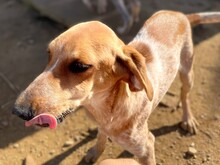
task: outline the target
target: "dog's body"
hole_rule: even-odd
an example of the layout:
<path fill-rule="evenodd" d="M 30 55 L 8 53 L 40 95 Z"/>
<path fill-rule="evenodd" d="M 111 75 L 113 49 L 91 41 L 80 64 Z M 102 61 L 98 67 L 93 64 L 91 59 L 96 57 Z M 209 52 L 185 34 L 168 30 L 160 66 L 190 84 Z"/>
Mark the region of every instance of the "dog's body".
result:
<path fill-rule="evenodd" d="M 86 161 L 95 161 L 101 154 L 104 150 L 107 136 L 138 157 L 142 164 L 151 165 L 156 164 L 154 152 L 154 136 L 149 132 L 147 121 L 150 115 L 169 88 L 179 70 L 182 83 L 181 98 L 183 112 L 182 127 L 192 133 L 196 133 L 196 127 L 197 123 L 190 110 L 188 96 L 193 84 L 193 72 L 192 68 L 193 58 L 193 47 L 191 35 L 191 24 L 208 23 L 220 22 L 220 13 L 216 13 L 194 14 L 186 16 L 182 13 L 170 11 L 162 11 L 155 14 L 145 22 L 144 26 L 133 40 L 127 46 L 120 40 L 110 28 L 96 21 L 78 24 L 65 32 L 52 41 L 49 46 L 50 60 L 44 72 L 35 79 L 31 84 L 20 96 L 17 100 L 15 106 L 14 113 L 26 120 L 29 120 L 26 125 L 39 124 L 49 124 L 51 127 L 51 120 L 60 122 L 66 114 L 80 106 L 84 106 L 99 125 L 98 142 L 88 153 L 86 157 Z M 46 112 L 55 117 L 44 114 Z"/>
<path fill-rule="evenodd" d="M 105 13 L 107 9 L 107 7 L 108 1 L 110 1 L 115 7 L 120 14 L 123 20 L 123 26 L 117 28 L 117 32 L 120 34 L 123 34 L 128 33 L 132 26 L 133 26 L 134 22 L 138 22 L 139 21 L 140 7 L 140 0 L 83 0 L 83 2 L 91 11 L 95 11 L 95 6 L 97 6 L 97 12 L 100 14 Z M 126 1 L 128 4 L 128 8 L 125 3 Z M 130 9 L 130 13 L 129 11 Z"/>

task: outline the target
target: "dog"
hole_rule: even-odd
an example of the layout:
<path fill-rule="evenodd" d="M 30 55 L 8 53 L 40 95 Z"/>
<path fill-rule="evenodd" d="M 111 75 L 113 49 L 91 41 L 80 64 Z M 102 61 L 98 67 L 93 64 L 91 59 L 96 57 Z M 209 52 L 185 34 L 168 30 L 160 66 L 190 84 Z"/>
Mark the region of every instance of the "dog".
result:
<path fill-rule="evenodd" d="M 149 18 L 131 42 L 127 45 L 121 40 L 117 36 L 109 27 L 102 23 L 97 21 L 83 22 L 72 27 L 55 38 L 48 46 L 49 61 L 44 71 L 20 94 L 15 103 L 13 113 L 26 120 L 25 126 L 37 125 L 46 126 L 52 128 L 56 128 L 57 124 L 63 121 L 64 117 L 79 107 L 84 106 L 97 123 L 98 127 L 97 143 L 94 147 L 90 149 L 85 157 L 86 162 L 95 162 L 104 150 L 107 137 L 120 145 L 125 149 L 136 155 L 142 165 L 156 165 L 155 161 L 154 144 L 155 138 L 149 130 L 147 122 L 150 115 L 168 90 L 179 70 L 182 85 L 181 92 L 181 99 L 183 112 L 182 125 L 183 128 L 193 134 L 197 132 L 197 122 L 190 109 L 189 97 L 189 93 L 193 85 L 193 46 L 191 34 L 191 25 L 207 23 L 216 23 L 220 22 L 220 12 L 214 12 L 200 13 L 185 15 L 179 12 L 173 11 L 159 11 Z"/>
<path fill-rule="evenodd" d="M 117 28 L 117 32 L 120 34 L 125 34 L 129 32 L 132 27 L 134 23 L 139 21 L 140 7 L 141 4 L 139 0 L 87 0 L 83 0 L 83 2 L 90 11 L 96 11 L 96 7 L 98 13 L 101 14 L 105 13 L 107 11 L 107 7 L 108 1 L 110 1 L 115 7 L 120 14 L 123 20 L 123 25 Z M 125 2 L 128 3 L 128 8 L 125 3 Z M 130 13 L 129 11 L 128 9 L 130 9 Z"/>

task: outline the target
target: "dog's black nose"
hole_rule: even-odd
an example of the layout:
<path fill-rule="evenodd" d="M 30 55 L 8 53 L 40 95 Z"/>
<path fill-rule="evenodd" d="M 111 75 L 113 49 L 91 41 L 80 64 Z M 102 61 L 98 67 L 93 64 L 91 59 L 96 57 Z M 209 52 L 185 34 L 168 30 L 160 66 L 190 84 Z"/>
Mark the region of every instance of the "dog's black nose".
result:
<path fill-rule="evenodd" d="M 21 108 L 14 107 L 12 110 L 12 113 L 16 115 L 24 120 L 28 120 L 27 121 L 32 119 L 34 117 L 33 110 L 29 109 L 28 110 L 24 110 Z"/>

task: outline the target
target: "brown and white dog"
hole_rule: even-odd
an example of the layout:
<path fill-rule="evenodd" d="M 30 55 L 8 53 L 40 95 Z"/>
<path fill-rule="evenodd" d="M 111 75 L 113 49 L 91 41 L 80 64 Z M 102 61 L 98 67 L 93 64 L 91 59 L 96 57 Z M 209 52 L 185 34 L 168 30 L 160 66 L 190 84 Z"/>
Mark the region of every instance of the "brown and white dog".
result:
<path fill-rule="evenodd" d="M 132 27 L 134 23 L 139 21 L 140 8 L 141 8 L 139 0 L 83 0 L 83 2 L 87 7 L 89 9 L 92 11 L 95 11 L 95 8 L 99 14 L 105 13 L 107 10 L 107 5 L 110 1 L 113 4 L 116 9 L 120 14 L 123 20 L 123 25 L 117 28 L 117 32 L 120 34 L 124 34 L 129 32 Z M 128 8 L 126 4 L 126 3 L 128 3 Z"/>
<path fill-rule="evenodd" d="M 181 99 L 183 111 L 182 126 L 191 133 L 196 133 L 196 129 L 197 123 L 190 110 L 189 99 L 189 93 L 193 83 L 193 45 L 191 35 L 191 24 L 214 23 L 220 22 L 220 12 L 204 13 L 200 13 L 188 15 L 173 11 L 160 11 L 155 14 L 146 21 L 141 29 L 133 40 L 127 46 L 122 42 L 110 28 L 100 22 L 94 21 L 81 23 L 74 26 L 60 35 L 51 42 L 48 47 L 49 57 L 49 61 L 44 72 L 37 77 L 17 99 L 13 113 L 26 120 L 26 127 L 35 124 L 54 128 L 62 121 L 67 114 L 81 106 L 84 106 L 96 121 L 99 127 L 98 138 L 97 144 L 93 148 L 89 150 L 85 161 L 95 162 L 104 150 L 107 137 L 121 145 L 125 149 L 137 156 L 142 165 L 156 165 L 154 150 L 154 136 L 149 130 L 147 121 L 150 115 L 168 90 L 179 70 L 182 83 L 181 94 Z"/>

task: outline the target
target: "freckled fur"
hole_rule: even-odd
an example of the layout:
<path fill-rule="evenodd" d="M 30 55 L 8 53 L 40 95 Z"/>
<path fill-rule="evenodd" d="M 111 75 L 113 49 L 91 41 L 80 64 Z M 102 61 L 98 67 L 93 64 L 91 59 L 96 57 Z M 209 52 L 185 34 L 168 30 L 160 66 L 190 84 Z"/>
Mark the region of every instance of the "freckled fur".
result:
<path fill-rule="evenodd" d="M 32 109 L 35 115 L 45 112 L 50 113 L 57 116 L 69 109 L 76 109 L 80 106 L 84 106 L 92 117 L 98 123 L 99 129 L 97 144 L 89 150 L 86 157 L 86 161 L 93 162 L 97 160 L 104 150 L 107 137 L 118 143 L 125 149 L 137 156 L 141 164 L 146 165 L 155 165 L 154 142 L 155 138 L 149 130 L 147 122 L 150 115 L 168 90 L 178 71 L 180 72 L 180 77 L 183 84 L 181 90 L 181 97 L 183 112 L 182 127 L 192 133 L 196 133 L 196 129 L 197 123 L 190 110 L 189 101 L 189 92 L 193 84 L 193 72 L 192 68 L 193 60 L 193 46 L 191 36 L 191 27 L 190 23 L 212 22 L 213 15 L 208 13 L 186 16 L 182 13 L 170 11 L 160 11 L 147 20 L 144 25 L 133 40 L 126 46 L 108 26 L 96 21 L 81 23 L 74 26 L 57 37 L 49 44 L 50 60 L 46 68 L 27 88 L 17 99 L 15 106 L 26 111 Z M 93 66 L 83 73 L 71 73 L 68 69 L 69 64 L 74 60 L 78 60 L 83 63 Z M 216 12 L 214 21 L 220 22 L 220 14 Z"/>

